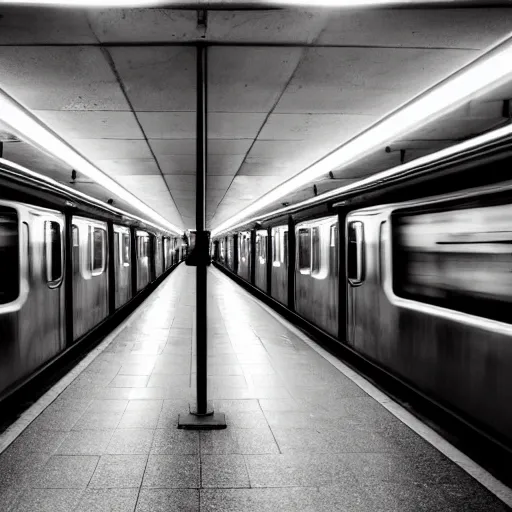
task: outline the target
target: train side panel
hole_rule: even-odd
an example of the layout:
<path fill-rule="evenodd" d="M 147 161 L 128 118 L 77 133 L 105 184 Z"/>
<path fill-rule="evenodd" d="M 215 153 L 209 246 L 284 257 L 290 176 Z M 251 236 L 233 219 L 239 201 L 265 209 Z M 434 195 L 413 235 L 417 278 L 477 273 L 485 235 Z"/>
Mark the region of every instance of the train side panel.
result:
<path fill-rule="evenodd" d="M 232 236 L 228 236 L 227 239 L 227 255 L 226 259 L 227 263 L 227 267 L 233 271 L 234 271 L 235 267 L 235 263 L 234 259 L 235 255 L 234 250 L 234 237 Z"/>
<path fill-rule="evenodd" d="M 503 222 L 512 215 L 512 208 L 508 206 L 509 216 L 490 210 L 497 207 L 489 205 L 489 212 L 478 214 L 473 210 L 446 211 L 436 220 L 436 214 L 424 213 L 413 222 L 407 213 L 403 214 L 395 208 L 354 212 L 347 218 L 347 232 L 350 237 L 351 223 L 360 222 L 364 225 L 365 259 L 365 276 L 361 283 L 349 284 L 348 305 L 349 342 L 359 351 L 444 405 L 501 439 L 512 441 L 512 388 L 510 384 L 510 369 L 512 365 L 512 326 L 508 323 L 481 315 L 496 316 L 510 308 L 511 297 L 510 274 L 512 255 L 499 238 L 510 237 L 510 228 L 503 229 Z M 410 224 L 404 231 L 403 220 Z M 396 214 L 402 222 L 397 224 Z"/>
<path fill-rule="evenodd" d="M 115 305 L 116 309 L 126 303 L 132 296 L 131 267 L 131 245 L 130 228 L 121 226 L 114 225 L 114 246 L 115 268 Z"/>
<path fill-rule="evenodd" d="M 157 278 L 163 274 L 164 269 L 163 264 L 164 266 L 163 255 L 163 250 L 162 235 L 156 235 L 154 240 L 154 244 L 155 249 L 154 253 L 155 269 L 155 277 Z"/>
<path fill-rule="evenodd" d="M 152 254 L 151 245 L 151 241 L 150 234 L 145 231 L 137 230 L 136 233 L 137 277 L 137 292 L 138 292 L 145 288 L 151 281 L 151 252 Z"/>
<path fill-rule="evenodd" d="M 250 281 L 251 277 L 251 232 L 249 231 L 238 233 L 238 275 L 247 281 Z"/>
<path fill-rule="evenodd" d="M 295 302 L 295 309 L 299 314 L 330 334 L 338 336 L 338 262 L 332 254 L 337 254 L 338 237 L 337 233 L 338 217 L 328 217 L 321 219 L 299 223 L 296 227 L 296 239 Z"/>
<path fill-rule="evenodd" d="M 288 304 L 288 225 L 272 227 L 271 236 L 272 249 L 271 274 L 271 296 L 283 304 Z"/>
<path fill-rule="evenodd" d="M 255 285 L 263 291 L 267 291 L 267 256 L 268 230 L 258 230 L 256 234 L 256 244 L 255 267 Z"/>
<path fill-rule="evenodd" d="M 65 348 L 64 255 L 64 217 L 61 213 L 51 210 L 2 201 L 0 205 L 0 265 L 4 274 L 0 286 L 0 394 L 16 382 L 28 377 L 32 372 Z"/>
<path fill-rule="evenodd" d="M 74 339 L 76 340 L 85 334 L 107 317 L 108 313 L 108 248 L 107 223 L 74 216 L 72 220 L 73 276 L 73 319 Z"/>

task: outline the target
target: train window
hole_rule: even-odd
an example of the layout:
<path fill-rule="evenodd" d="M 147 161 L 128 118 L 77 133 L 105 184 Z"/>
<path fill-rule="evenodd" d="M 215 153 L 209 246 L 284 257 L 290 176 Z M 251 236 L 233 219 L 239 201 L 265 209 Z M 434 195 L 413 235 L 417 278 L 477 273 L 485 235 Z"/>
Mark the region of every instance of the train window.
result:
<path fill-rule="evenodd" d="M 114 231 L 114 254 L 117 255 L 117 259 L 116 263 L 120 265 L 122 265 L 122 252 L 120 238 L 121 240 L 121 233 Z"/>
<path fill-rule="evenodd" d="M 121 255 L 121 259 L 123 266 L 129 266 L 130 264 L 130 254 L 131 250 L 130 235 L 126 233 L 122 233 Z"/>
<path fill-rule="evenodd" d="M 280 246 L 280 231 L 278 228 L 274 233 L 272 237 L 272 246 L 273 262 L 273 266 L 279 267 L 281 265 Z"/>
<path fill-rule="evenodd" d="M 451 204 L 444 206 L 437 205 L 436 210 L 417 212 L 395 212 L 392 218 L 392 236 L 393 288 L 396 295 L 477 316 L 512 324 L 510 313 L 512 301 L 512 230 L 511 226 L 512 208 L 510 204 L 499 204 L 496 199 L 486 196 L 472 199 L 470 203 Z"/>
<path fill-rule="evenodd" d="M 321 250 L 320 231 L 320 227 L 313 227 L 311 231 L 312 231 L 312 264 L 311 269 L 312 273 L 319 273 L 321 268 Z"/>
<path fill-rule="evenodd" d="M 347 276 L 351 285 L 356 286 L 361 284 L 364 280 L 364 227 L 361 221 L 349 222 L 348 229 L 347 267 Z"/>
<path fill-rule="evenodd" d="M 338 224 L 330 226 L 330 265 L 329 265 L 333 276 L 337 276 L 339 272 L 338 271 L 339 263 L 338 240 Z"/>
<path fill-rule="evenodd" d="M 298 235 L 299 271 L 303 274 L 310 274 L 311 270 L 311 230 L 308 228 L 299 229 Z"/>
<path fill-rule="evenodd" d="M 148 256 L 149 254 L 149 237 L 145 236 L 137 236 L 137 253 L 139 258 L 143 258 Z"/>
<path fill-rule="evenodd" d="M 267 242 L 268 236 L 266 231 L 261 231 L 260 234 L 257 234 L 256 241 L 256 246 L 257 248 L 256 253 L 258 262 L 262 265 L 266 263 L 267 255 Z"/>
<path fill-rule="evenodd" d="M 106 234 L 105 230 L 100 228 L 92 227 L 91 245 L 91 270 L 93 275 L 99 275 L 103 273 L 105 269 L 106 259 Z"/>
<path fill-rule="evenodd" d="M 61 227 L 59 223 L 52 221 L 45 221 L 45 247 L 46 269 L 46 278 L 48 283 L 56 285 L 61 280 L 63 272 L 62 263 L 62 246 Z"/>
<path fill-rule="evenodd" d="M 285 267 L 289 266 L 288 265 L 288 231 L 284 231 L 283 236 L 282 248 L 283 260 Z"/>
<path fill-rule="evenodd" d="M 245 233 L 240 233 L 239 236 L 239 257 L 241 261 L 245 263 L 248 259 L 249 245 L 249 236 Z"/>
<path fill-rule="evenodd" d="M 338 228 L 337 223 L 336 225 L 332 225 L 330 228 L 330 246 L 331 248 L 335 248 L 337 246 Z"/>
<path fill-rule="evenodd" d="M 18 218 L 16 210 L 6 207 L 0 207 L 0 270 L 1 274 L 0 285 L 0 304 L 6 304 L 15 301 L 19 295 L 20 287 L 19 241 Z"/>
<path fill-rule="evenodd" d="M 76 225 L 72 225 L 72 243 L 73 247 L 79 247 L 79 231 L 77 226 Z"/>

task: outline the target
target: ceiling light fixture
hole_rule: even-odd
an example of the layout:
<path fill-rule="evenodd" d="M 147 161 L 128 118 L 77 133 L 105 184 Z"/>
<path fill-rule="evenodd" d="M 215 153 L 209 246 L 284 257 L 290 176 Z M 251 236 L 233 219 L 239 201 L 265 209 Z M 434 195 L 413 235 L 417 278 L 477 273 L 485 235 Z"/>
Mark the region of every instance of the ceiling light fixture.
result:
<path fill-rule="evenodd" d="M 433 5 L 454 7 L 466 5 L 469 0 L 244 0 L 149 0 L 3 0 L 2 5 L 19 4 L 27 6 L 49 6 L 72 7 L 132 8 L 155 7 L 198 9 L 227 9 L 234 10 L 238 9 L 295 8 L 299 7 L 306 8 L 326 8 L 337 9 L 342 8 L 392 6 L 412 7 L 425 6 L 433 7 Z M 494 0 L 501 4 L 509 6 L 511 0 Z M 473 1 L 473 6 L 478 2 Z"/>
<path fill-rule="evenodd" d="M 0 89 L 0 120 L 24 140 L 68 165 L 75 170 L 90 178 L 107 190 L 133 206 L 145 216 L 166 229 L 181 235 L 183 230 L 169 222 L 163 217 L 111 178 L 96 167 L 67 143 L 24 107 L 6 93 Z"/>
<path fill-rule="evenodd" d="M 497 45 L 493 49 L 441 82 L 422 93 L 406 104 L 373 125 L 337 149 L 292 178 L 278 186 L 253 203 L 212 230 L 212 235 L 216 235 L 252 216 L 262 209 L 281 199 L 285 196 L 334 170 L 339 170 L 371 152 L 389 145 L 392 141 L 458 107 L 493 84 L 498 84 L 512 78 L 512 42 L 510 38 Z"/>
<path fill-rule="evenodd" d="M 46 183 L 73 196 L 79 197 L 85 201 L 96 205 L 101 208 L 105 208 L 116 213 L 125 218 L 136 220 L 142 223 L 164 231 L 171 231 L 167 228 L 143 218 L 106 203 L 100 200 L 61 183 L 49 177 L 33 171 L 18 164 L 5 159 L 0 158 L 0 163 L 5 162 L 6 166 L 18 170 L 23 174 L 35 178 L 35 179 Z M 72 208 L 76 208 L 77 204 L 67 199 L 66 205 Z"/>

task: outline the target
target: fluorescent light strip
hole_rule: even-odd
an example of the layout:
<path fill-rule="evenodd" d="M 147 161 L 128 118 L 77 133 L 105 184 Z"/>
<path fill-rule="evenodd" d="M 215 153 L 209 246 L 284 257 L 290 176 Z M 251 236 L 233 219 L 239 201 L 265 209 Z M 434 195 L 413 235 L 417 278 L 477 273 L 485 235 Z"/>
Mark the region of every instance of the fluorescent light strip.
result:
<path fill-rule="evenodd" d="M 414 130 L 468 101 L 471 97 L 492 85 L 508 79 L 512 79 L 512 41 L 508 39 L 469 65 L 420 95 L 402 107 L 372 126 L 296 176 L 278 186 L 237 214 L 213 229 L 211 233 L 219 233 L 227 230 L 292 192 L 322 176 L 326 176 L 330 171 L 339 169 L 355 162 L 365 155 L 385 146 Z"/>
<path fill-rule="evenodd" d="M 161 225 L 152 222 L 121 209 L 108 204 L 100 200 L 61 183 L 47 176 L 37 173 L 18 164 L 2 158 L 0 158 L 0 165 L 3 164 L 7 167 L 13 168 L 20 171 L 25 174 L 59 189 L 83 200 L 128 218 L 139 221 L 143 223 L 154 227 L 160 230 L 181 236 L 181 234 L 175 231 Z"/>
<path fill-rule="evenodd" d="M 468 140 L 450 147 L 414 160 L 405 164 L 377 173 L 369 177 L 324 193 L 313 198 L 308 199 L 293 205 L 269 212 L 265 214 L 248 219 L 234 225 L 227 229 L 221 230 L 216 229 L 212 231 L 211 236 L 215 237 L 246 225 L 259 221 L 310 205 L 319 203 L 368 185 L 387 179 L 405 172 L 412 169 L 445 159 L 484 144 L 512 135 L 512 124 L 506 126 Z"/>
<path fill-rule="evenodd" d="M 90 178 L 116 196 L 132 205 L 155 222 L 180 235 L 184 234 L 182 230 L 168 221 L 123 187 L 92 164 L 19 103 L 0 89 L 0 120 L 24 140 L 34 145 L 46 153 L 51 155 L 77 171 Z"/>
<path fill-rule="evenodd" d="M 100 7 L 104 8 L 113 7 L 123 8 L 162 7 L 170 8 L 175 7 L 194 9 L 223 8 L 227 9 L 254 8 L 259 8 L 263 9 L 272 7 L 289 8 L 303 7 L 318 8 L 342 8 L 392 6 L 402 6 L 406 7 L 417 6 L 423 6 L 430 3 L 425 0 L 259 0 L 246 1 L 214 0 L 192 0 L 186 1 L 174 0 L 46 0 L 2 0 L 3 5 L 15 4 L 39 6 L 86 7 Z M 464 0 L 434 0 L 429 4 L 447 6 L 464 4 Z"/>

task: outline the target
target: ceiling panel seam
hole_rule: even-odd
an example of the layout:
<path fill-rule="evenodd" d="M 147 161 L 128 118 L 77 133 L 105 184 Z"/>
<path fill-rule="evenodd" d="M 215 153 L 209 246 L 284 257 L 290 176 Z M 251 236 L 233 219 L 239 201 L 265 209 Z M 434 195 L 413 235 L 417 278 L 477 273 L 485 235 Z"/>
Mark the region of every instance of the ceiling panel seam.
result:
<path fill-rule="evenodd" d="M 228 42 L 195 40 L 183 42 L 156 41 L 146 42 L 121 42 L 75 43 L 0 43 L 0 47 L 97 47 L 102 48 L 133 47 L 164 47 L 197 46 L 197 44 L 202 43 L 208 47 L 250 47 L 273 48 L 277 47 L 286 48 L 336 48 L 341 49 L 345 48 L 356 49 L 393 49 L 416 50 L 435 50 L 463 51 L 482 51 L 481 48 L 466 47 L 462 48 L 458 47 L 429 46 L 425 45 L 416 46 L 392 45 L 325 44 L 305 43 L 279 42 L 274 43 L 261 41 L 247 42 Z"/>
<path fill-rule="evenodd" d="M 232 185 L 235 178 L 238 174 L 246 161 L 247 157 L 258 139 L 259 136 L 266 124 L 270 116 L 273 112 L 296 74 L 304 59 L 306 54 L 306 50 L 318 40 L 325 29 L 325 25 L 324 28 L 318 32 L 316 36 L 310 44 L 300 46 L 302 50 L 300 58 L 298 60 L 296 65 L 268 113 L 258 131 L 246 153 L 243 160 L 225 192 L 218 204 L 212 216 L 211 223 L 214 220 L 217 210 L 224 200 L 225 197 Z"/>
<path fill-rule="evenodd" d="M 184 222 L 182 214 L 178 207 L 170 189 L 169 185 L 168 185 L 163 172 L 154 152 L 149 142 L 148 138 L 142 125 L 132 104 L 121 77 L 117 70 L 115 63 L 108 49 L 102 47 L 102 52 L 106 59 L 112 71 L 118 82 L 122 92 L 127 102 L 142 133 L 147 146 L 151 154 L 160 173 L 162 179 L 168 191 L 175 208 L 179 215 L 184 226 Z"/>
<path fill-rule="evenodd" d="M 271 108 L 267 113 L 265 118 L 254 138 L 243 159 L 238 169 L 234 175 L 231 181 L 224 194 L 219 202 L 213 215 L 212 220 L 214 218 L 219 205 L 222 203 L 225 197 L 232 185 L 234 180 L 240 171 L 242 167 L 246 161 L 247 157 L 258 139 L 259 136 L 266 124 L 270 116 L 274 111 L 282 97 L 287 88 L 290 84 L 293 79 L 305 56 L 305 49 L 302 50 L 300 58 L 299 57 L 297 64 L 290 75 L 288 79 L 284 84 L 282 89 L 278 95 Z"/>

